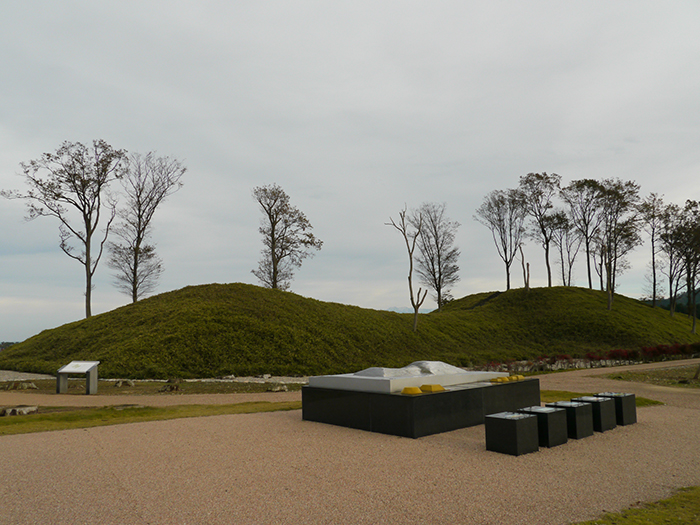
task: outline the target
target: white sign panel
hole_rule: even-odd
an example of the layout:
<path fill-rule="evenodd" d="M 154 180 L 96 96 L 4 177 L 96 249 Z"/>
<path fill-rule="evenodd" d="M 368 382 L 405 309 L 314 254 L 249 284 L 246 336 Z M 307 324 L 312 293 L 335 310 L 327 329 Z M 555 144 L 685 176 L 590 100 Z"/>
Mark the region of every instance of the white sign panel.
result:
<path fill-rule="evenodd" d="M 86 373 L 91 370 L 95 367 L 101 362 L 97 361 L 72 361 L 72 362 L 64 366 L 58 370 L 58 373 Z"/>

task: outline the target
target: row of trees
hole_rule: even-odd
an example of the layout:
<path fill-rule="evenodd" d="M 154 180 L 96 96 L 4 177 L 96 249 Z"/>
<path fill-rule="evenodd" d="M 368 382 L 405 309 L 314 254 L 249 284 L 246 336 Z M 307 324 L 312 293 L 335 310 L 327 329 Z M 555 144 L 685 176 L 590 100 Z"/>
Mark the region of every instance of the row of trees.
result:
<path fill-rule="evenodd" d="M 651 299 L 654 307 L 661 294 L 661 275 L 666 277 L 673 316 L 676 298 L 684 287 L 688 296 L 689 311 L 693 319 L 693 332 L 696 332 L 696 291 L 700 285 L 700 203 L 688 199 L 683 207 L 675 204 L 666 204 L 656 193 L 642 199 L 639 185 L 632 181 L 581 179 L 563 187 L 558 174 L 531 173 L 521 177 L 517 188 L 493 191 L 485 197 L 473 218 L 490 229 L 499 255 L 505 265 L 507 290 L 511 285 L 511 267 L 517 255 L 521 254 L 526 288 L 529 281 L 521 248 L 528 237 L 543 247 L 549 287 L 552 286 L 551 250 L 555 250 L 559 257 L 562 284 L 571 286 L 573 266 L 581 249 L 585 252 L 588 287 L 593 289 L 595 272 L 600 289 L 608 292 L 608 310 L 612 307 L 618 277 L 630 266 L 626 256 L 642 242 L 642 231 L 649 236 L 651 247 Z"/>
<path fill-rule="evenodd" d="M 57 218 L 59 222 L 59 246 L 64 253 L 81 264 L 85 273 L 85 317 L 91 317 L 92 282 L 105 248 L 110 252 L 108 265 L 115 270 L 115 284 L 119 290 L 131 296 L 133 302 L 153 290 L 162 271 L 162 262 L 150 241 L 152 220 L 156 210 L 164 200 L 182 186 L 181 179 L 186 170 L 180 161 L 166 157 L 158 157 L 152 152 L 142 155 L 115 149 L 103 140 L 94 140 L 91 146 L 66 141 L 53 153 L 45 153 L 39 158 L 20 165 L 29 189 L 25 192 L 3 190 L 0 195 L 12 199 L 24 199 L 27 205 L 27 221 L 44 216 Z M 121 183 L 122 207 L 118 207 L 120 195 L 111 188 L 116 181 Z M 108 241 L 110 233 L 115 233 L 117 241 Z"/>
<path fill-rule="evenodd" d="M 642 242 L 641 231 L 648 233 L 651 243 L 652 305 L 656 305 L 662 274 L 667 280 L 672 316 L 678 294 L 685 289 L 696 332 L 696 291 L 700 284 L 700 203 L 688 200 L 683 207 L 666 203 L 655 193 L 641 200 L 638 185 L 631 181 L 581 179 L 562 187 L 559 174 L 533 173 L 521 177 L 518 188 L 490 192 L 473 217 L 490 229 L 499 255 L 506 265 L 506 289 L 511 288 L 511 265 L 520 253 L 525 286 L 529 288 L 529 266 L 524 259 L 522 247 L 528 237 L 543 246 L 548 283 L 552 287 L 551 251 L 558 252 L 562 284 L 571 286 L 573 266 L 582 247 L 585 252 L 588 286 L 593 289 L 595 271 L 601 290 L 608 291 L 608 309 L 612 304 L 618 276 L 630 266 L 625 256 Z M 110 252 L 108 265 L 116 271 L 116 286 L 134 301 L 153 291 L 164 268 L 150 240 L 153 215 L 163 201 L 182 186 L 181 179 L 186 170 L 180 161 L 150 153 L 143 155 L 116 150 L 100 139 L 90 146 L 65 141 L 55 153 L 48 153 L 21 166 L 29 188 L 27 192 L 1 191 L 1 196 L 26 200 L 29 220 L 45 215 L 59 219 L 60 249 L 83 266 L 86 280 L 85 302 L 86 318 L 91 316 L 92 279 L 106 246 Z M 457 261 L 461 252 L 453 245 L 459 224 L 447 217 L 445 204 L 425 203 L 416 209 L 399 211 L 398 219 L 386 223 L 401 233 L 409 256 L 408 286 L 416 330 L 418 312 L 426 297 L 429 289 L 414 292 L 413 275 L 414 268 L 422 284 L 432 290 L 439 310 L 451 298 L 450 289 L 459 279 Z M 253 195 L 263 214 L 259 231 L 263 238 L 262 258 L 253 273 L 265 287 L 288 290 L 295 270 L 314 250 L 320 250 L 323 242 L 313 235 L 310 222 L 277 184 L 253 188 Z M 118 197 L 110 188 L 114 181 L 121 182 L 123 206 L 118 209 Z M 111 231 L 118 240 L 107 242 Z"/>
<path fill-rule="evenodd" d="M 130 296 L 133 302 L 154 291 L 164 267 L 151 240 L 153 218 L 158 207 L 171 195 L 182 187 L 181 178 L 187 170 L 179 160 L 157 156 L 152 152 L 143 155 L 115 149 L 103 140 L 95 140 L 90 147 L 79 143 L 64 142 L 54 153 L 48 153 L 21 165 L 28 188 L 26 192 L 3 190 L 0 195 L 10 199 L 26 200 L 29 221 L 45 215 L 59 220 L 59 246 L 64 253 L 81 264 L 85 273 L 85 315 L 91 318 L 91 299 L 94 276 L 105 249 L 109 252 L 108 266 L 115 271 L 115 284 L 120 291 Z M 252 271 L 265 287 L 288 290 L 296 267 L 314 250 L 319 250 L 323 243 L 311 233 L 312 227 L 305 215 L 290 203 L 289 197 L 277 184 L 253 188 L 253 195 L 264 214 L 260 228 L 264 247 L 258 269 Z M 121 185 L 121 195 L 111 189 L 117 180 Z M 118 207 L 120 195 L 123 205 Z"/>
<path fill-rule="evenodd" d="M 401 211 L 397 220 L 390 218 L 389 224 L 402 234 L 407 250 L 409 261 L 408 283 L 410 300 L 414 311 L 413 330 L 417 329 L 418 312 L 428 293 L 420 287 L 414 292 L 413 277 L 414 266 L 422 284 L 433 290 L 438 309 L 451 299 L 450 288 L 459 280 L 457 260 L 460 254 L 454 243 L 457 229 L 460 225 L 446 216 L 446 204 L 424 203 L 419 208 L 409 211 L 406 207 Z M 320 250 L 323 243 L 310 232 L 313 228 L 303 212 L 290 204 L 289 197 L 280 186 L 274 184 L 253 188 L 253 195 L 263 215 L 259 231 L 264 241 L 258 268 L 252 271 L 263 286 L 275 289 L 288 290 L 295 268 L 300 267 L 304 259 L 313 255 L 313 250 Z"/>

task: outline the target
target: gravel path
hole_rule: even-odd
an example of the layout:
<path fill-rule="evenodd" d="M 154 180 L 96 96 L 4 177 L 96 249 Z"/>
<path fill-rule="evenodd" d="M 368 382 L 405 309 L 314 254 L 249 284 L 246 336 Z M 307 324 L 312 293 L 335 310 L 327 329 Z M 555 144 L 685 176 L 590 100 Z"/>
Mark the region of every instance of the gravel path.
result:
<path fill-rule="evenodd" d="M 414 524 L 565 524 L 668 496 L 677 487 L 700 484 L 697 453 L 700 448 L 700 396 L 696 390 L 660 388 L 612 381 L 600 377 L 611 369 L 578 371 L 540 376 L 542 388 L 590 392 L 606 390 L 628 391 L 665 401 L 666 405 L 638 409 L 638 423 L 517 458 L 485 451 L 483 425 L 414 440 L 302 421 L 300 411 L 200 418 L 0 437 L 0 463 L 4 468 L 0 487 L 0 523 L 25 524 L 42 522 L 124 524 L 225 523 Z M 54 396 L 64 399 L 96 396 Z M 4 403 L 6 393 L 0 391 L 0 404 Z"/>

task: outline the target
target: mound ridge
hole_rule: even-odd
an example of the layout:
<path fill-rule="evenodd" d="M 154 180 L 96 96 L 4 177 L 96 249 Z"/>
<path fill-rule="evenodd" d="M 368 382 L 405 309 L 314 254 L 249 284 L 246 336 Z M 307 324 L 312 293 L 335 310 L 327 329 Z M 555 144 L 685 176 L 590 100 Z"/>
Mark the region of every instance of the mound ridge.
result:
<path fill-rule="evenodd" d="M 452 302 L 441 311 L 420 315 L 417 333 L 412 332 L 412 315 L 319 301 L 292 293 L 238 283 L 192 286 L 154 296 L 93 317 L 43 332 L 0 353 L 0 368 L 50 374 L 71 360 L 99 360 L 101 377 L 141 378 L 196 377 L 263 374 L 306 375 L 352 372 L 373 366 L 400 367 L 417 360 L 439 360 L 458 366 L 562 354 L 581 356 L 587 352 L 700 341 L 700 336 L 691 334 L 689 318 L 678 314 L 672 319 L 668 312 L 622 296 L 616 296 L 612 311 L 607 311 L 605 293 L 579 288 L 560 287 L 475 294 Z"/>

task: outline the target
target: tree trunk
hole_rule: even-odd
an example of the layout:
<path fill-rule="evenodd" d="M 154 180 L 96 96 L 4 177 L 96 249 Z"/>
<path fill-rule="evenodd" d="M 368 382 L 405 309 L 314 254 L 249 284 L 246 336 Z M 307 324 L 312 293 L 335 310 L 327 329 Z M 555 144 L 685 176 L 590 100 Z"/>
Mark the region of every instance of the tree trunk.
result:
<path fill-rule="evenodd" d="M 669 305 L 670 317 L 674 317 L 675 309 L 675 296 L 673 290 L 673 281 L 670 277 L 669 280 Z"/>
<path fill-rule="evenodd" d="M 89 264 L 86 264 L 86 283 L 85 302 L 85 306 L 86 318 L 91 318 L 91 293 L 92 289 L 91 278 L 92 276 L 90 271 Z"/>
<path fill-rule="evenodd" d="M 657 296 L 657 282 L 656 269 L 655 250 L 655 246 L 654 237 L 653 234 L 651 238 L 652 256 L 652 308 L 656 308 Z"/>
<path fill-rule="evenodd" d="M 91 253 L 90 230 L 87 228 L 87 239 L 85 243 L 85 258 L 84 262 L 86 275 L 85 309 L 87 319 L 91 317 L 91 294 L 92 288 Z M 89 222 L 86 220 L 86 227 L 89 227 Z"/>
<path fill-rule="evenodd" d="M 529 263 L 526 264 L 527 270 L 526 287 L 529 292 L 529 290 L 530 271 L 530 267 Z"/>
<path fill-rule="evenodd" d="M 585 239 L 586 248 L 586 252 L 587 270 L 589 289 L 593 290 L 592 281 L 591 267 L 590 254 L 590 242 L 588 238 Z"/>
<path fill-rule="evenodd" d="M 696 294 L 694 286 L 689 293 L 689 296 L 693 296 L 692 297 L 689 313 L 692 313 L 692 333 L 695 334 L 697 333 L 696 329 L 697 325 Z M 695 281 L 695 278 L 692 279 Z"/>
<path fill-rule="evenodd" d="M 612 268 L 607 267 L 607 291 L 608 297 L 607 304 L 607 308 L 609 311 L 612 309 L 613 299 L 613 285 L 611 273 Z"/>
<path fill-rule="evenodd" d="M 419 310 L 427 294 L 427 290 L 424 291 L 422 299 L 421 296 L 421 288 L 419 287 L 416 300 L 414 299 L 412 285 L 412 279 L 410 273 L 408 279 L 411 299 L 411 303 L 414 309 L 413 331 L 416 332 L 417 331 L 418 317 Z M 412 263 L 411 266 L 412 269 Z"/>
<path fill-rule="evenodd" d="M 549 259 L 549 243 L 545 244 L 545 259 L 547 271 L 548 279 L 548 287 L 552 287 L 552 282 L 551 267 Z"/>
<path fill-rule="evenodd" d="M 566 277 L 565 266 L 563 255 L 562 251 L 560 251 L 561 262 L 562 282 L 563 286 L 568 286 Z"/>
<path fill-rule="evenodd" d="M 136 303 L 138 300 L 138 264 L 140 253 L 140 244 L 138 241 L 136 247 L 134 250 L 133 270 L 132 275 L 132 303 Z"/>
<path fill-rule="evenodd" d="M 526 269 L 526 265 L 522 248 L 522 246 L 519 247 L 519 248 L 521 256 L 521 263 L 523 272 L 524 286 L 526 292 L 529 291 L 529 262 L 527 265 L 527 271 Z"/>

